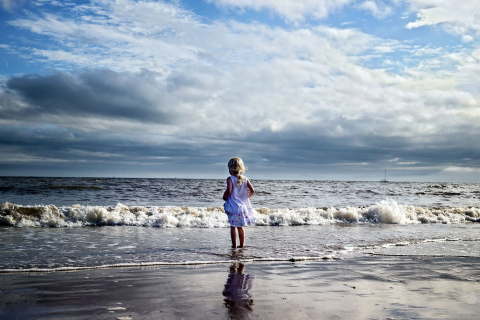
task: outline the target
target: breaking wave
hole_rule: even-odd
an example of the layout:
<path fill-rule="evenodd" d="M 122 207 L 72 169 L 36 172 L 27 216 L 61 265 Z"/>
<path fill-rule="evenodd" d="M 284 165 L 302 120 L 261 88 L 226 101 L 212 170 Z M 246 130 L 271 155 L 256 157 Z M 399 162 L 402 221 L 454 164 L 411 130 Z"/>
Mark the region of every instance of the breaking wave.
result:
<path fill-rule="evenodd" d="M 180 207 L 172 206 L 164 207 L 126 206 L 120 203 L 113 207 L 101 206 L 76 205 L 59 207 L 52 205 L 30 206 L 18 205 L 6 202 L 0 205 L 0 225 L 18 227 L 73 227 L 115 225 L 155 227 L 184 227 L 207 228 L 220 228 L 229 227 L 227 218 L 222 207 Z M 338 223 L 384 223 L 388 224 L 457 223 L 480 222 L 480 208 L 425 208 L 398 204 L 395 200 L 384 200 L 373 205 L 360 207 L 328 208 L 258 208 L 256 226 L 324 225 Z"/>

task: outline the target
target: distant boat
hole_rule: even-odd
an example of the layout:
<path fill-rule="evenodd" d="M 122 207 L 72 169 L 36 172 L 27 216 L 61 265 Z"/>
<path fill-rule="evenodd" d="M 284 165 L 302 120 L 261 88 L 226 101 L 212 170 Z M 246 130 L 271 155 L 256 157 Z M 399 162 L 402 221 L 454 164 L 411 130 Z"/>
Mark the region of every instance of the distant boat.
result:
<path fill-rule="evenodd" d="M 387 180 L 386 172 L 386 168 L 385 170 L 385 178 L 381 180 L 379 181 L 381 182 L 386 183 L 390 182 Z"/>

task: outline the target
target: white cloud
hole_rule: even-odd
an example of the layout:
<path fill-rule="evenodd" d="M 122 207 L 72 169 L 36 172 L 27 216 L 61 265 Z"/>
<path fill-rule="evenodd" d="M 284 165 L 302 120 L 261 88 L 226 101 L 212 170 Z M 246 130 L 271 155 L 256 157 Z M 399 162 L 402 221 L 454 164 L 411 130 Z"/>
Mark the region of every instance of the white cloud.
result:
<path fill-rule="evenodd" d="M 441 80 L 425 65 L 410 70 L 403 76 L 391 75 L 381 70 L 371 70 L 362 66 L 360 57 L 370 50 L 379 55 L 398 51 L 403 45 L 395 41 L 386 41 L 353 29 L 343 29 L 321 26 L 311 29 L 284 30 L 256 23 L 250 24 L 234 22 L 202 24 L 195 15 L 176 6 L 161 2 L 137 2 L 124 0 L 113 3 L 105 0 L 97 0 L 95 6 L 76 8 L 83 19 L 70 19 L 48 13 L 42 17 L 13 20 L 10 25 L 28 29 L 35 33 L 46 35 L 63 46 L 57 50 L 33 49 L 32 54 L 55 63 L 57 67 L 70 64 L 90 68 L 103 68 L 120 71 L 140 72 L 141 68 L 159 72 L 159 78 L 167 83 L 167 91 L 158 91 L 178 108 L 195 116 L 198 121 L 190 124 L 186 130 L 210 130 L 221 132 L 228 129 L 229 109 L 240 109 L 245 113 L 240 120 L 240 127 L 255 131 L 267 128 L 278 131 L 295 124 L 322 125 L 324 134 L 346 136 L 355 132 L 359 123 L 370 124 L 378 119 L 396 119 L 395 114 L 406 109 L 413 115 L 429 110 L 430 90 L 441 89 L 456 95 L 454 82 Z M 401 129 L 410 122 L 388 120 L 367 130 L 382 135 L 414 135 L 415 130 L 405 132 Z M 445 53 L 438 48 L 425 47 L 411 51 L 416 55 L 429 55 L 440 56 Z M 358 121 L 354 127 L 338 127 L 338 120 Z M 415 91 L 420 87 L 426 91 L 423 95 Z M 213 122 L 217 125 L 207 129 L 206 125 Z M 440 59 L 434 66 L 441 65 Z"/>
<path fill-rule="evenodd" d="M 417 12 L 417 20 L 413 22 L 410 22 L 405 26 L 409 29 L 425 26 L 441 25 L 448 31 L 456 35 L 462 36 L 472 32 L 478 35 L 480 34 L 480 0 L 457 1 L 443 0 L 431 1 L 433 0 L 402 0 L 410 4 L 412 11 Z"/>
<path fill-rule="evenodd" d="M 327 17 L 332 12 L 349 4 L 354 2 L 356 0 L 304 0 L 300 1 L 296 0 L 206 0 L 215 3 L 216 5 L 235 8 L 259 10 L 269 10 L 279 15 L 289 21 L 294 22 L 303 21 L 307 16 L 319 19 Z"/>
<path fill-rule="evenodd" d="M 410 12 L 416 13 L 417 21 L 410 22 L 405 26 L 409 29 L 425 26 L 429 26 L 440 25 L 453 34 L 463 36 L 469 33 L 480 34 L 480 0 L 457 1 L 443 0 L 390 0 L 386 1 L 378 0 L 367 0 L 363 1 L 347 0 L 305 0 L 301 1 L 293 0 L 206 0 L 222 7 L 231 8 L 249 9 L 258 11 L 267 10 L 276 14 L 290 22 L 297 23 L 301 22 L 308 18 L 320 19 L 325 18 L 334 12 L 338 10 L 352 5 L 357 8 L 368 11 L 375 17 L 379 19 L 383 19 L 393 14 L 398 4 L 407 3 L 410 7 Z M 409 19 L 409 12 L 404 12 L 402 19 Z M 471 41 L 469 37 L 463 39 L 466 42 Z"/>
<path fill-rule="evenodd" d="M 443 171 L 448 172 L 453 172 L 470 173 L 480 173 L 480 168 L 462 167 L 451 166 L 444 169 L 443 170 Z"/>
<path fill-rule="evenodd" d="M 466 43 L 470 43 L 474 41 L 474 37 L 473 37 L 469 35 L 463 35 L 462 37 L 462 41 Z"/>
<path fill-rule="evenodd" d="M 39 50 L 35 48 L 32 52 L 37 56 L 42 56 L 51 61 L 57 61 L 68 62 L 95 68 L 132 69 L 149 68 L 153 70 L 165 71 L 167 67 L 185 60 L 192 60 L 197 53 L 193 47 L 181 44 L 183 32 L 191 34 L 191 28 L 197 29 L 201 28 L 190 13 L 172 5 L 159 2 L 145 2 L 121 1 L 112 2 L 101 0 L 97 0 L 95 5 L 89 6 L 78 6 L 74 12 L 78 15 L 71 18 L 52 14 L 45 14 L 41 17 L 19 18 L 8 23 L 13 26 L 29 30 L 35 33 L 48 36 L 63 47 L 56 50 Z"/>
<path fill-rule="evenodd" d="M 391 7 L 384 5 L 379 6 L 378 3 L 372 0 L 367 0 L 358 5 L 359 8 L 363 10 L 369 11 L 375 17 L 379 19 L 382 19 L 392 14 L 393 13 L 393 9 Z"/>

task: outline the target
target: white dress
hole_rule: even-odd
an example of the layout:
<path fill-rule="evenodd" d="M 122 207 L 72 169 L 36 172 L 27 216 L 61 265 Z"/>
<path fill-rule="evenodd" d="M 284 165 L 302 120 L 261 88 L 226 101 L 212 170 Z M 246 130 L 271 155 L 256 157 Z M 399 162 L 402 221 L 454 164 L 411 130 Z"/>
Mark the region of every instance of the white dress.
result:
<path fill-rule="evenodd" d="M 250 226 L 254 224 L 256 219 L 255 216 L 256 211 L 252 207 L 248 195 L 247 179 L 244 175 L 242 185 L 238 186 L 237 184 L 238 180 L 236 176 L 230 176 L 233 186 L 232 192 L 231 193 L 224 204 L 224 210 L 228 217 L 229 222 L 232 227 L 242 227 L 247 225 Z"/>

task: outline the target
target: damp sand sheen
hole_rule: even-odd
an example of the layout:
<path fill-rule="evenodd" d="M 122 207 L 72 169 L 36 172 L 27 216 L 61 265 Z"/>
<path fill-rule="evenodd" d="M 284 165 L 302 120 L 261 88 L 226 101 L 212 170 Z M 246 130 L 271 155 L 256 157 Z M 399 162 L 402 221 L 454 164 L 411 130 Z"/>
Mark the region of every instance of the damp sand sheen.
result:
<path fill-rule="evenodd" d="M 223 181 L 151 179 L 1 178 L 0 183 L 0 319 L 88 319 L 250 319 L 427 319 L 476 318 L 479 313 L 480 287 L 480 233 L 479 184 L 376 183 L 372 182 L 253 181 L 259 194 L 251 199 L 258 213 L 256 226 L 247 228 L 247 248 L 234 250 L 229 247 L 228 223 L 221 207 L 222 201 L 208 195 L 217 192 L 221 198 Z M 268 183 L 282 194 L 269 192 Z"/>

